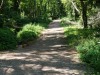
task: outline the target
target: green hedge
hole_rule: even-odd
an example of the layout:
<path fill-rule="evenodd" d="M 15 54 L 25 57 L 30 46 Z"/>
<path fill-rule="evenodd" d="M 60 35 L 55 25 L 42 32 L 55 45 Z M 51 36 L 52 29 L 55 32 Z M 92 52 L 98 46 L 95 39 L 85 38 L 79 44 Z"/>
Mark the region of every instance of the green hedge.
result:
<path fill-rule="evenodd" d="M 26 24 L 22 29 L 22 30 L 18 32 L 17 37 L 18 38 L 20 43 L 25 43 L 32 40 L 36 39 L 40 34 L 43 29 L 43 27 L 38 24 L 34 24 L 30 23 L 31 24 Z"/>
<path fill-rule="evenodd" d="M 4 28 L 0 28 L 0 50 L 6 50 L 11 49 L 15 49 L 17 44 L 17 39 L 15 35 L 10 29 Z"/>

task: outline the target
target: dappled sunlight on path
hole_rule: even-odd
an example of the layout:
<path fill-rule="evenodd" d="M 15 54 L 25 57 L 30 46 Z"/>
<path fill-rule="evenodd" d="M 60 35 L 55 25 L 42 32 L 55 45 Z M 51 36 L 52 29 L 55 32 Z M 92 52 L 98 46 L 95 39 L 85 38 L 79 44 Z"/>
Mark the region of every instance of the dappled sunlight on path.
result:
<path fill-rule="evenodd" d="M 42 36 L 38 39 L 36 43 L 24 48 L 19 48 L 17 51 L 13 52 L 10 53 L 10 52 L 1 53 L 0 56 L 0 75 L 84 75 L 84 72 L 87 71 L 88 71 L 88 67 L 80 62 L 78 59 L 78 56 L 76 51 L 65 44 L 66 41 L 64 37 L 64 32 L 62 27 L 59 27 L 59 20 L 56 20 L 51 23 L 50 22 L 49 28 L 43 31 Z M 88 75 L 90 75 L 89 73 Z"/>

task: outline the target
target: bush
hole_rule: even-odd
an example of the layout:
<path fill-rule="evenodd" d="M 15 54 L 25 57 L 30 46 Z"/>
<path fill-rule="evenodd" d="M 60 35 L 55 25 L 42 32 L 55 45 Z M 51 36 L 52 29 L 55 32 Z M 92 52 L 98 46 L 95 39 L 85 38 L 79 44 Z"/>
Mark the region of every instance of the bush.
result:
<path fill-rule="evenodd" d="M 15 35 L 14 34 L 11 30 L 6 28 L 2 28 L 2 30 L 0 27 L 0 50 L 6 50 L 11 49 L 15 49 L 17 44 L 17 40 Z"/>
<path fill-rule="evenodd" d="M 89 40 L 90 39 L 86 40 L 82 40 L 84 41 L 80 43 L 76 48 L 77 50 L 80 54 L 80 59 L 84 62 L 88 63 L 90 65 L 98 71 L 100 72 L 100 43 L 98 43 L 100 39 L 95 39 Z"/>
<path fill-rule="evenodd" d="M 33 24 L 32 23 L 25 25 L 22 29 L 22 30 L 18 32 L 17 37 L 19 40 L 19 42 L 24 43 L 25 43 L 32 40 L 37 38 L 40 34 L 43 29 L 43 27 L 38 24 Z"/>

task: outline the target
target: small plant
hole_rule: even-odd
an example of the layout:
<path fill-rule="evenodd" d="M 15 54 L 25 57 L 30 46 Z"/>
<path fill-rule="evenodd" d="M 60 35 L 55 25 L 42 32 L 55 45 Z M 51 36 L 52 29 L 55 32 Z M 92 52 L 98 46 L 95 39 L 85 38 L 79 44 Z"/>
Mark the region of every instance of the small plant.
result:
<path fill-rule="evenodd" d="M 17 39 L 15 35 L 11 30 L 6 28 L 2 28 L 2 30 L 0 27 L 0 50 L 4 50 L 15 49 L 17 44 Z"/>
<path fill-rule="evenodd" d="M 32 23 L 25 25 L 22 29 L 22 30 L 18 32 L 17 37 L 19 40 L 19 42 L 24 43 L 25 43 L 32 40 L 37 38 L 40 34 L 43 29 L 43 27 L 38 24 L 33 24 Z"/>

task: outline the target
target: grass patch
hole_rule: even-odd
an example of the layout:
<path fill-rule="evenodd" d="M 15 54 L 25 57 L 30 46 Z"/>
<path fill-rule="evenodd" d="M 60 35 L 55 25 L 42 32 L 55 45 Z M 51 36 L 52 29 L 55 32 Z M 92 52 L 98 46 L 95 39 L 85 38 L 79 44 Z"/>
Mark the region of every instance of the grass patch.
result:
<path fill-rule="evenodd" d="M 67 43 L 70 45 L 76 45 L 80 42 L 85 39 L 89 39 L 94 38 L 97 36 L 96 31 L 95 29 L 86 29 L 76 28 L 72 27 L 74 28 L 69 27 L 66 27 L 65 30 L 65 35 L 67 39 Z"/>

